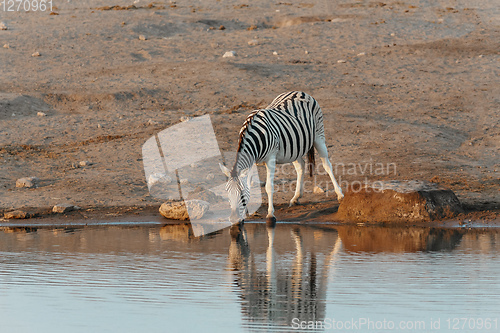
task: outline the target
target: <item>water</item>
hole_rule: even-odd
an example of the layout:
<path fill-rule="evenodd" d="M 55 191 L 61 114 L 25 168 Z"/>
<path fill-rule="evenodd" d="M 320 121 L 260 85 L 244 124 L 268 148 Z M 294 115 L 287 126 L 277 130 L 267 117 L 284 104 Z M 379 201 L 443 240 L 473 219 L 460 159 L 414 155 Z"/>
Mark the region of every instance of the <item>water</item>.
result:
<path fill-rule="evenodd" d="M 343 227 L 330 225 L 302 225 L 280 224 L 274 229 L 267 229 L 263 224 L 246 224 L 244 230 L 227 230 L 200 239 L 194 238 L 188 226 L 155 226 L 139 227 L 113 226 L 66 228 L 4 228 L 0 233 L 0 322 L 2 332 L 145 332 L 334 331 L 371 332 L 400 331 L 429 332 L 486 331 L 494 332 L 500 330 L 500 233 L 495 230 L 484 231 L 426 228 Z"/>

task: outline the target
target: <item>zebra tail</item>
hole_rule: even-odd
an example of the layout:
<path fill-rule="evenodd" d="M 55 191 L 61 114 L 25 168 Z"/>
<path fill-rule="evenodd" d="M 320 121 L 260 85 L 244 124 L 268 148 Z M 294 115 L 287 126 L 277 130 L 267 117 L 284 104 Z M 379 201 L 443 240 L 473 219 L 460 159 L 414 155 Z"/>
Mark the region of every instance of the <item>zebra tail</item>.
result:
<path fill-rule="evenodd" d="M 308 163 L 309 173 L 311 177 L 313 177 L 313 173 L 315 166 L 315 160 L 314 147 L 313 145 L 309 151 L 308 151 L 307 155 L 308 159 Z"/>

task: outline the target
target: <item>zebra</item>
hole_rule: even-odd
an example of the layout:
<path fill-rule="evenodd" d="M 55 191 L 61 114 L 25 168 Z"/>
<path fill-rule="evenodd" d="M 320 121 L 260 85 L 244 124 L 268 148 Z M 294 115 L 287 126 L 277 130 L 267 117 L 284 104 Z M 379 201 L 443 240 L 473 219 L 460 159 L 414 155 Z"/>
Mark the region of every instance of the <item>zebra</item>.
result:
<path fill-rule="evenodd" d="M 312 177 L 314 161 L 314 147 L 317 150 L 324 168 L 328 173 L 333 184 L 339 202 L 343 199 L 343 193 L 334 176 L 325 141 L 323 118 L 322 112 L 318 103 L 312 96 L 300 91 L 291 91 L 278 96 L 264 109 L 254 110 L 249 114 L 240 130 L 236 160 L 232 170 L 219 163 L 220 168 L 228 179 L 226 185 L 231 211 L 229 219 L 233 224 L 243 222 L 247 214 L 247 207 L 250 197 L 250 181 L 248 173 L 254 163 L 256 164 L 265 163 L 267 171 L 267 176 L 265 188 L 268 196 L 268 212 L 266 218 L 269 224 L 275 222 L 273 199 L 274 179 L 276 164 L 293 163 L 297 174 L 297 184 L 294 195 L 290 201 L 290 206 L 298 204 L 303 192 L 305 165 L 304 157 L 307 153 L 309 164 L 309 172 Z"/>

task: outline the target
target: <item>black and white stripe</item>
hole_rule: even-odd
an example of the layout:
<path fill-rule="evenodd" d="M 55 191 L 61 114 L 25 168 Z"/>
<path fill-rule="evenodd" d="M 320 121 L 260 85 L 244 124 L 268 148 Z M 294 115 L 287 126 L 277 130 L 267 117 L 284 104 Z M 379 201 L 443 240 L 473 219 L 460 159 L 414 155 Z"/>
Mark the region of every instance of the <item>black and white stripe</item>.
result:
<path fill-rule="evenodd" d="M 274 210 L 272 202 L 273 181 L 276 164 L 280 164 L 293 162 L 297 172 L 297 185 L 296 192 L 290 204 L 296 204 L 303 191 L 304 155 L 308 155 L 310 163 L 314 161 L 314 147 L 318 150 L 321 159 L 334 184 L 335 190 L 339 199 L 344 197 L 334 178 L 326 147 L 322 112 L 320 106 L 314 98 L 304 92 L 292 91 L 280 95 L 273 100 L 271 104 L 264 109 L 253 111 L 247 118 L 240 131 L 236 161 L 231 171 L 222 169 L 229 176 L 228 189 L 235 191 L 232 195 L 240 196 L 246 185 L 240 179 L 242 171 L 250 169 L 254 163 L 265 163 L 267 168 L 267 177 L 266 190 L 268 194 L 269 202 L 268 218 L 274 218 Z M 239 185 L 231 184 L 239 181 Z"/>

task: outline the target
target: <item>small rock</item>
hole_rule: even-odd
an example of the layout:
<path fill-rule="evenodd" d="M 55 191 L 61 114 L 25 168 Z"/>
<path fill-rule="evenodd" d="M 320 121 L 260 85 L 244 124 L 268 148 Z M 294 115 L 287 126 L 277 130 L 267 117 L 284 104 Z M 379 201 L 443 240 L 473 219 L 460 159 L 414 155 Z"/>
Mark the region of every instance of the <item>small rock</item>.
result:
<path fill-rule="evenodd" d="M 189 183 L 189 180 L 185 178 L 183 179 L 181 179 L 180 182 L 181 185 L 184 185 Z"/>
<path fill-rule="evenodd" d="M 315 186 L 313 190 L 313 193 L 317 194 L 324 193 L 325 191 L 324 189 L 319 186 Z"/>
<path fill-rule="evenodd" d="M 46 113 L 42 112 L 37 112 L 37 116 L 42 117 L 46 116 Z"/>
<path fill-rule="evenodd" d="M 139 35 L 138 39 L 139 37 L 139 40 L 143 40 L 143 41 L 147 40 L 147 37 L 143 35 Z"/>
<path fill-rule="evenodd" d="M 279 54 L 275 51 L 274 50 L 273 55 L 277 56 Z"/>
<path fill-rule="evenodd" d="M 259 41 L 255 39 L 248 41 L 248 45 L 253 46 L 259 45 Z"/>
<path fill-rule="evenodd" d="M 226 29 L 224 25 L 220 25 L 219 30 L 225 30 Z"/>
<path fill-rule="evenodd" d="M 35 52 L 30 56 L 35 57 L 39 57 L 42 55 L 37 51 Z"/>
<path fill-rule="evenodd" d="M 168 219 L 181 220 L 190 220 L 201 219 L 209 209 L 211 205 L 207 202 L 202 200 L 188 200 L 184 201 L 168 201 L 164 203 L 160 206 L 159 211 L 161 215 Z"/>
<path fill-rule="evenodd" d="M 306 49 L 305 54 L 309 54 L 309 50 L 308 52 Z"/>
<path fill-rule="evenodd" d="M 157 121 L 155 121 L 151 119 L 149 119 L 147 123 L 148 125 L 152 126 L 159 125 L 159 122 Z"/>
<path fill-rule="evenodd" d="M 65 203 L 61 203 L 63 204 L 58 204 L 54 206 L 53 207 L 52 212 L 55 213 L 63 214 L 74 210 L 78 210 L 80 207 Z"/>
<path fill-rule="evenodd" d="M 215 178 L 214 174 L 210 173 L 206 176 L 207 181 L 208 180 L 213 180 Z"/>
<path fill-rule="evenodd" d="M 97 125 L 97 126 L 99 129 L 103 127 L 102 126 L 99 122 Z"/>
<path fill-rule="evenodd" d="M 340 59 L 342 60 L 338 60 L 337 63 L 346 63 L 346 60 Z"/>
<path fill-rule="evenodd" d="M 92 165 L 94 164 L 90 161 L 80 161 L 79 164 L 82 168 L 83 167 Z"/>
<path fill-rule="evenodd" d="M 232 57 L 236 57 L 237 55 L 238 54 L 234 51 L 227 51 L 229 52 L 225 52 L 223 56 L 223 58 Z"/>
<path fill-rule="evenodd" d="M 75 169 L 80 168 L 80 167 L 79 163 L 73 162 L 71 165 L 72 168 Z"/>
<path fill-rule="evenodd" d="M 6 44 L 5 45 L 4 43 L 3 48 L 9 49 L 10 47 L 8 43 Z"/>
<path fill-rule="evenodd" d="M 367 54 L 364 52 L 360 52 L 362 53 L 358 53 L 357 56 L 363 56 Z"/>
<path fill-rule="evenodd" d="M 148 186 L 151 187 L 157 184 L 168 184 L 172 183 L 172 178 L 167 175 L 163 173 L 154 173 L 150 175 L 148 181 Z"/>
<path fill-rule="evenodd" d="M 20 210 L 16 210 L 14 211 L 4 213 L 4 218 L 7 219 L 25 219 L 33 217 L 35 215 L 28 212 Z"/>
<path fill-rule="evenodd" d="M 36 188 L 38 185 L 39 179 L 36 177 L 23 177 L 25 178 L 21 178 L 16 181 L 16 187 Z"/>
<path fill-rule="evenodd" d="M 191 117 L 187 116 L 182 116 L 180 119 L 181 122 L 187 122 L 191 120 Z"/>
<path fill-rule="evenodd" d="M 8 30 L 8 28 L 4 22 L 0 22 L 0 30 Z"/>

